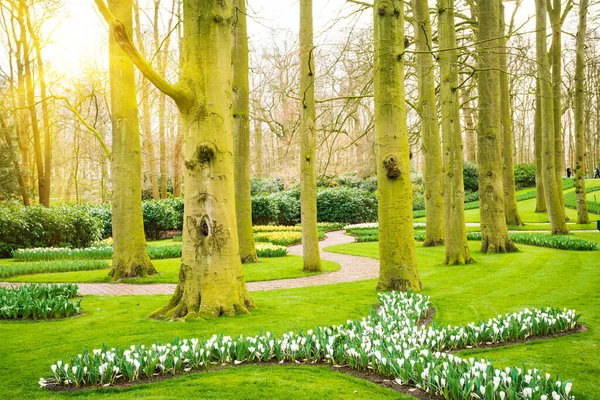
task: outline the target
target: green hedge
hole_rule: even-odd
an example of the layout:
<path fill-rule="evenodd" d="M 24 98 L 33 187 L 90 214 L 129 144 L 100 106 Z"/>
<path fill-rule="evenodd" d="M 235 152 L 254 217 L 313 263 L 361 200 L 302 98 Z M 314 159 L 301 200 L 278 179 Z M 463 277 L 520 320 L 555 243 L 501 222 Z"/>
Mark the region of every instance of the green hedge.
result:
<path fill-rule="evenodd" d="M 524 188 L 530 187 L 534 187 L 536 183 L 536 168 L 534 164 L 514 164 L 514 173 L 515 183 L 517 190 Z"/>
<path fill-rule="evenodd" d="M 61 246 L 86 247 L 101 238 L 102 232 L 102 222 L 90 214 L 86 206 L 61 206 L 50 208 L 39 206 L 26 207 L 20 206 L 0 206 L 0 257 L 9 257 L 12 251 L 19 248 Z"/>

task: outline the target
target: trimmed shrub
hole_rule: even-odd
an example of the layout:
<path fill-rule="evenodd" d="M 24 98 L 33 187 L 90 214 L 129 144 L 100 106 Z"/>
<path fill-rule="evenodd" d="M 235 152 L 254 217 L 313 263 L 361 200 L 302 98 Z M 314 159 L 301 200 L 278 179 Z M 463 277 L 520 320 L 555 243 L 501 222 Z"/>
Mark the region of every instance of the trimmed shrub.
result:
<path fill-rule="evenodd" d="M 291 191 L 286 191 L 284 192 L 280 192 L 269 195 L 274 201 L 278 211 L 276 220 L 275 221 L 277 225 L 294 225 L 300 222 L 300 201 L 298 197 L 296 197 L 295 193 Z"/>
<path fill-rule="evenodd" d="M 369 222 L 377 220 L 377 198 L 375 194 L 364 190 L 340 187 L 324 189 L 317 193 L 317 221 L 322 222 L 358 223 Z"/>
<path fill-rule="evenodd" d="M 50 208 L 39 206 L 26 207 L 20 206 L 11 206 L 7 207 L 0 207 L 0 257 L 8 257 L 14 249 L 34 247 L 64 246 L 85 247 L 98 240 L 102 237 L 102 221 L 90 214 L 86 206 L 61 206 Z"/>
<path fill-rule="evenodd" d="M 514 171 L 515 183 L 517 190 L 524 188 L 530 187 L 534 187 L 536 183 L 536 169 L 535 165 L 531 164 L 514 164 Z"/>
<path fill-rule="evenodd" d="M 465 162 L 463 167 L 463 171 L 464 187 L 465 192 L 478 192 L 478 169 L 476 164 L 469 162 Z"/>
<path fill-rule="evenodd" d="M 252 196 L 252 219 L 253 225 L 267 225 L 273 223 L 279 219 L 279 210 L 276 201 L 271 196 L 265 195 L 258 196 Z"/>

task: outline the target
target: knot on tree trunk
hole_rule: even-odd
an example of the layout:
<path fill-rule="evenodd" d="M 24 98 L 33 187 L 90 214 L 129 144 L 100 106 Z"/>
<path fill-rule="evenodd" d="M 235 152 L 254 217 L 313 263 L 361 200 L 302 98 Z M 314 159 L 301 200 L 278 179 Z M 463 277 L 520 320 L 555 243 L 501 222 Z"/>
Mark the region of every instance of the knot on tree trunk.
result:
<path fill-rule="evenodd" d="M 185 161 L 185 166 L 189 169 L 193 169 L 199 166 L 203 166 L 209 163 L 214 157 L 216 152 L 213 145 L 204 143 L 199 145 L 198 145 L 192 159 Z"/>
<path fill-rule="evenodd" d="M 399 177 L 401 173 L 401 172 L 397 164 L 397 160 L 395 156 L 389 156 L 383 161 L 383 165 L 386 171 L 386 176 L 391 179 L 395 179 Z"/>

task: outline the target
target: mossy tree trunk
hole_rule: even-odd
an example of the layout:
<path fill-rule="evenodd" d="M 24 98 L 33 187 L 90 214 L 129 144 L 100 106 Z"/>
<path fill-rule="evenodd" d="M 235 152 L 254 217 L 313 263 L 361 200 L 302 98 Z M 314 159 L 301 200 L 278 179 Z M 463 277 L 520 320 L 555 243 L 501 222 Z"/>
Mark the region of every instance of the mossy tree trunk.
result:
<path fill-rule="evenodd" d="M 301 100 L 300 121 L 300 172 L 301 206 L 302 242 L 304 262 L 303 271 L 322 271 L 318 239 L 316 197 L 316 116 L 314 96 L 314 79 L 315 75 L 314 64 L 313 23 L 313 14 L 312 0 L 300 0 L 300 96 Z"/>
<path fill-rule="evenodd" d="M 139 277 L 157 273 L 148 256 L 144 233 L 141 196 L 141 160 L 140 137 L 137 109 L 136 89 L 133 63 L 120 47 L 113 34 L 109 34 L 109 66 L 112 130 L 111 172 L 112 178 L 112 193 L 111 200 L 113 245 L 114 249 L 111 270 L 109 274 L 115 280 L 130 277 Z M 132 0 L 109 0 L 109 6 L 113 14 L 122 21 L 127 29 L 132 28 Z"/>
<path fill-rule="evenodd" d="M 554 154 L 555 167 L 554 170 L 557 188 L 557 194 L 565 219 L 568 220 L 564 208 L 564 199 L 562 187 L 562 179 L 565 170 L 564 163 L 564 158 L 565 154 L 562 133 L 562 61 L 562 26 L 566 17 L 572 6 L 572 1 L 568 2 L 563 15 L 562 8 L 562 0 L 546 0 L 547 11 L 550 18 L 552 31 L 552 37 L 551 52 L 549 56 L 549 61 L 551 65 L 552 79 L 553 110 Z"/>
<path fill-rule="evenodd" d="M 114 30 L 119 43 L 140 70 L 155 86 L 173 99 L 182 113 L 185 135 L 185 183 L 182 261 L 177 287 L 173 296 L 167 305 L 151 315 L 157 318 L 179 318 L 183 317 L 233 315 L 246 312 L 255 305 L 248 292 L 239 255 L 235 209 L 232 117 L 232 74 L 231 63 L 232 1 L 208 0 L 200 2 L 188 0 L 183 2 L 184 34 L 182 76 L 178 84 L 170 84 L 139 54 L 122 22 L 114 18 L 102 0 L 94 0 L 103 16 Z"/>
<path fill-rule="evenodd" d="M 443 172 L 445 192 L 444 201 L 446 223 L 445 228 L 445 264 L 453 265 L 462 264 L 468 264 L 473 262 L 467 242 L 464 211 L 463 148 L 460 121 L 460 102 L 458 92 L 458 56 L 454 18 L 454 0 L 438 0 L 439 36 L 439 47 L 440 51 L 438 59 L 440 66 L 440 85 L 442 120 L 443 154 Z"/>
<path fill-rule="evenodd" d="M 563 210 L 558 193 L 562 191 L 562 184 L 558 186 L 555 170 L 556 166 L 555 158 L 560 155 L 555 153 L 554 121 L 555 123 L 552 84 L 552 78 L 550 74 L 550 64 L 546 47 L 546 0 L 536 0 L 536 45 L 537 77 L 540 87 L 542 134 L 542 163 L 544 192 L 547 211 L 553 234 L 564 234 L 568 233 Z"/>
<path fill-rule="evenodd" d="M 541 85 L 539 79 L 536 79 L 535 100 L 534 129 L 534 148 L 536 172 L 536 204 L 535 213 L 544 213 L 547 211 L 546 207 L 544 185 L 542 156 L 543 154 L 543 131 L 541 91 Z"/>
<path fill-rule="evenodd" d="M 376 0 L 374 4 L 374 20 L 375 54 L 374 58 L 375 124 L 377 153 L 379 241 L 380 271 L 378 290 L 419 290 L 422 286 L 418 275 L 412 211 L 412 188 L 410 178 L 410 159 L 407 133 L 404 82 L 404 3 L 399 0 Z"/>
<path fill-rule="evenodd" d="M 506 223 L 509 225 L 520 226 L 524 225 L 519 214 L 517 207 L 513 157 L 514 142 L 513 133 L 513 127 L 511 111 L 511 103 L 508 76 L 507 56 L 506 47 L 507 39 L 505 35 L 506 28 L 503 2 L 499 1 L 499 48 L 500 84 L 501 102 L 500 100 L 501 111 L 502 151 L 504 200 Z"/>
<path fill-rule="evenodd" d="M 235 202 L 240 256 L 242 263 L 249 263 L 258 262 L 255 246 L 252 225 L 252 210 L 250 186 L 250 134 L 249 99 L 248 40 L 246 22 L 246 0 L 234 0 L 234 22 L 232 54 L 233 82 L 233 135 L 234 139 L 235 187 Z"/>
<path fill-rule="evenodd" d="M 577 198 L 577 224 L 587 224 L 590 222 L 586 198 L 585 181 L 586 168 L 585 167 L 585 146 L 586 148 L 585 133 L 584 104 L 585 46 L 586 29 L 587 23 L 588 0 L 580 0 L 579 9 L 579 22 L 578 31 L 576 39 L 576 59 L 575 82 L 575 135 L 576 139 L 575 158 L 575 190 Z"/>
<path fill-rule="evenodd" d="M 432 30 L 429 12 L 428 0 L 412 0 L 414 17 L 415 39 L 417 53 L 416 58 L 416 66 L 418 82 L 418 91 L 419 95 L 418 106 L 422 137 L 422 149 L 424 157 L 424 170 L 423 168 L 425 206 L 427 217 L 424 246 L 435 246 L 444 244 L 444 189 L 442 183 L 442 160 L 435 90 L 435 82 L 433 62 L 433 55 L 429 52 L 432 48 Z"/>
<path fill-rule="evenodd" d="M 502 137 L 500 113 L 500 67 L 498 54 L 499 22 L 499 12 L 500 8 L 498 0 L 480 0 L 479 5 L 479 24 L 487 29 L 479 29 L 477 50 L 479 59 L 478 82 L 479 93 L 478 108 L 478 169 L 482 242 L 481 251 L 485 253 L 500 253 L 516 251 L 517 249 L 509 238 L 505 215 L 503 179 L 502 146 Z"/>

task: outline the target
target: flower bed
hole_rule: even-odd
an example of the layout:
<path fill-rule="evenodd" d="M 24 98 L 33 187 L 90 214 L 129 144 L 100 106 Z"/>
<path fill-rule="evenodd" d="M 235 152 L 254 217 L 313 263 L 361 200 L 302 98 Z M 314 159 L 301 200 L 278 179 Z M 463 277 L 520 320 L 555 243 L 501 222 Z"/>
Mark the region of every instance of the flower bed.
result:
<path fill-rule="evenodd" d="M 253 233 L 278 232 L 301 232 L 302 230 L 301 226 L 293 226 L 273 225 L 257 225 L 253 227 Z"/>
<path fill-rule="evenodd" d="M 111 268 L 107 261 L 99 260 L 72 260 L 68 261 L 62 260 L 61 261 L 39 262 L 25 264 L 21 263 L 9 265 L 0 265 L 0 278 L 6 278 L 21 275 L 44 273 L 81 271 L 87 271 Z"/>
<path fill-rule="evenodd" d="M 80 313 L 80 304 L 81 300 L 74 302 L 68 300 L 78 296 L 78 286 L 73 284 L 49 285 L 32 284 L 8 288 L 0 288 L 0 319 L 45 319 L 69 317 Z"/>
<path fill-rule="evenodd" d="M 255 247 L 258 258 L 266 258 L 285 257 L 288 253 L 287 247 L 262 242 L 264 243 L 256 243 Z"/>
<path fill-rule="evenodd" d="M 572 209 L 577 209 L 577 196 L 575 192 L 570 192 L 566 194 L 565 193 L 564 198 L 565 206 Z M 600 202 L 586 201 L 588 207 L 588 211 L 591 213 L 600 214 Z M 600 190 L 600 186 L 593 186 L 586 188 L 586 194 L 589 193 Z"/>
<path fill-rule="evenodd" d="M 276 245 L 285 246 L 301 243 L 302 239 L 302 232 L 294 231 L 279 231 L 275 232 L 264 232 L 255 234 L 254 237 L 256 242 L 269 242 Z M 322 240 L 325 236 L 325 233 L 319 229 L 318 234 L 318 238 Z"/>
<path fill-rule="evenodd" d="M 20 249 L 13 251 L 13 258 L 17 261 L 39 261 L 62 260 L 104 260 L 111 259 L 113 254 L 113 246 L 99 245 L 87 248 L 42 248 Z M 175 244 L 161 247 L 155 246 L 148 246 L 148 252 L 150 259 L 160 259 L 181 257 L 182 244 Z"/>
<path fill-rule="evenodd" d="M 213 335 L 209 340 L 189 339 L 175 339 L 170 343 L 132 346 L 126 349 L 111 348 L 107 346 L 82 353 L 65 361 L 61 359 L 51 366 L 52 379 L 39 379 L 42 386 L 54 385 L 70 387 L 109 385 L 122 382 L 137 381 L 159 375 L 170 375 L 222 365 L 258 362 L 321 362 L 347 366 L 359 370 L 369 370 L 395 378 L 398 383 L 416 386 L 430 393 L 449 399 L 513 399 L 534 398 L 570 399 L 571 382 L 559 380 L 539 370 L 513 367 L 498 369 L 488 360 L 463 359 L 447 352 L 467 347 L 522 340 L 529 337 L 552 334 L 576 329 L 578 317 L 573 310 L 543 309 L 530 309 L 463 326 L 420 328 L 417 323 L 427 314 L 430 307 L 429 298 L 420 294 L 391 292 L 378 295 L 381 305 L 365 318 L 336 326 L 320 327 L 304 332 L 286 332 L 280 339 L 269 332 L 258 336 L 241 336 L 233 338 L 222 335 Z"/>
<path fill-rule="evenodd" d="M 513 242 L 523 244 L 565 250 L 590 251 L 594 251 L 598 249 L 598 243 L 565 235 L 555 235 L 539 233 L 509 233 L 509 237 Z M 374 242 L 379 241 L 378 230 L 372 229 L 354 229 L 347 231 L 355 236 L 355 242 Z M 467 232 L 467 240 L 477 241 L 481 241 L 482 237 L 480 232 Z M 414 235 L 415 241 L 425 241 L 425 231 L 415 231 Z"/>

